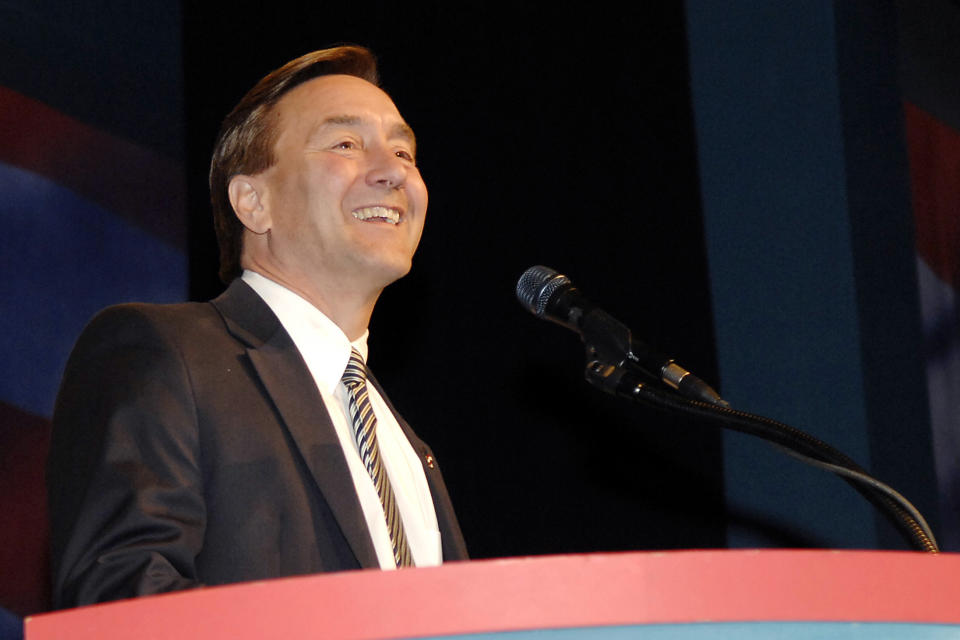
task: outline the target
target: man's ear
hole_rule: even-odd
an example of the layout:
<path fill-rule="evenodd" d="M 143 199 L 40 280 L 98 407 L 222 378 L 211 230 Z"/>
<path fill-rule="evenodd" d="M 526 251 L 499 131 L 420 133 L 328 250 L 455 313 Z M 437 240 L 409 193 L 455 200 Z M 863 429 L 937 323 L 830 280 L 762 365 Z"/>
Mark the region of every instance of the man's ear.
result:
<path fill-rule="evenodd" d="M 265 185 L 254 176 L 234 175 L 228 184 L 228 194 L 231 205 L 241 223 L 249 230 L 258 235 L 264 234 L 271 229 L 272 221 L 268 210 L 264 205 Z"/>

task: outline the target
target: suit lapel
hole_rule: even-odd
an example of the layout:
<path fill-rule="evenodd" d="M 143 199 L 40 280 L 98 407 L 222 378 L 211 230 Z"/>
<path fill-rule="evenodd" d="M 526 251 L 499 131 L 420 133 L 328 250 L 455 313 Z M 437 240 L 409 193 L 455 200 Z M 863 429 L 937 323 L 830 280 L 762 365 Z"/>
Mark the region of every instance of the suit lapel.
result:
<path fill-rule="evenodd" d="M 295 345 L 274 314 L 258 295 L 240 279 L 236 279 L 224 294 L 212 302 L 222 315 L 231 333 L 247 344 L 247 354 L 259 378 L 282 418 L 283 423 L 306 463 L 316 484 L 330 508 L 361 567 L 380 567 L 339 440 L 312 377 Z"/>

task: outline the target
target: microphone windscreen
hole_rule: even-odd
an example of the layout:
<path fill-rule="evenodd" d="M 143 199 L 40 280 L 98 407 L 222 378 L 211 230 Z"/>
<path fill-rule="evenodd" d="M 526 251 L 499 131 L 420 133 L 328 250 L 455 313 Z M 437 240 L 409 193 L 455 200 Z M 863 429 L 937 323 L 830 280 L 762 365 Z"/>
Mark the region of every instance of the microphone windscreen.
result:
<path fill-rule="evenodd" d="M 520 277 L 517 283 L 516 292 L 517 297 L 523 307 L 538 317 L 543 317 L 548 303 L 556 291 L 560 289 L 570 287 L 572 284 L 569 278 L 548 267 L 540 265 L 536 265 L 527 269 Z"/>

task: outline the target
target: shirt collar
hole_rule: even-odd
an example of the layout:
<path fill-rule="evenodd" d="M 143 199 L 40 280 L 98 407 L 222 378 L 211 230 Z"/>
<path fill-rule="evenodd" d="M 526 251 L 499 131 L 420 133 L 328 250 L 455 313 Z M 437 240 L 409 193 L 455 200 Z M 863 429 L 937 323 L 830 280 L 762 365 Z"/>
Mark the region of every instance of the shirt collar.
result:
<path fill-rule="evenodd" d="M 359 338 L 351 343 L 341 329 L 322 312 L 305 299 L 287 288 L 251 270 L 245 270 L 241 277 L 264 301 L 274 313 L 295 344 L 317 383 L 322 389 L 332 394 L 339 383 L 350 357 L 351 347 L 356 348 L 366 362 L 368 354 L 367 339 L 370 331 L 365 331 Z"/>

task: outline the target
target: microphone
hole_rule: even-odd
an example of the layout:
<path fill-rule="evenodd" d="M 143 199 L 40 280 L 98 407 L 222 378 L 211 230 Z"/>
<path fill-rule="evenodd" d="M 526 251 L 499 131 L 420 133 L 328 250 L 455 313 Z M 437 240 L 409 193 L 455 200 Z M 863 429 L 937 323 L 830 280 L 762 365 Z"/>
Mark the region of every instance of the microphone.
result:
<path fill-rule="evenodd" d="M 576 332 L 602 363 L 632 369 L 660 381 L 687 397 L 719 406 L 729 406 L 710 386 L 677 364 L 673 359 L 662 356 L 641 342 L 633 339 L 629 328 L 583 297 L 568 277 L 548 267 L 538 265 L 528 268 L 517 281 L 516 294 L 522 306 L 539 318 L 551 321 Z"/>

